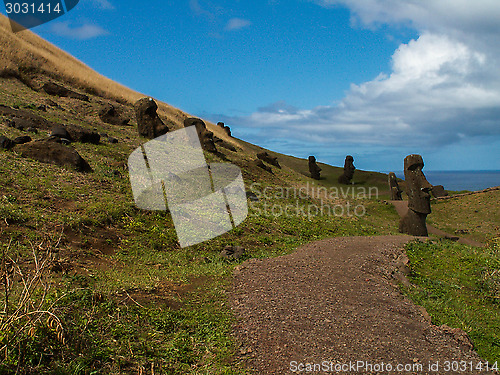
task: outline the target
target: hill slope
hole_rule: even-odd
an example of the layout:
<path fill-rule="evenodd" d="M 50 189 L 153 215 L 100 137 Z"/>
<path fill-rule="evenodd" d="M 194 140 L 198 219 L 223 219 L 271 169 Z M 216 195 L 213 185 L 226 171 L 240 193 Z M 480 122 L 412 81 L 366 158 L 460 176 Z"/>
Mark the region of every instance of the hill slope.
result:
<path fill-rule="evenodd" d="M 338 187 L 336 180 L 342 169 L 323 165 L 325 179 L 315 183 L 307 174 L 307 161 L 275 153 L 282 165 L 282 169 L 269 165 L 270 173 L 252 163 L 261 148 L 229 136 L 215 124 L 207 124 L 216 136 L 235 146 L 235 151 L 220 146 L 218 154 L 205 153 L 209 162 L 230 162 L 241 167 L 247 189 L 260 193 L 267 187 L 272 193 L 257 200 L 249 200 L 249 216 L 240 227 L 210 241 L 187 248 L 180 248 L 170 213 L 140 210 L 134 204 L 126 165 L 129 155 L 147 140 L 138 136 L 133 104 L 143 96 L 100 75 L 79 61 L 29 31 L 13 34 L 5 17 L 0 16 L 1 69 L 0 74 L 0 134 L 12 139 L 29 136 L 34 140 L 47 138 L 53 126 L 75 125 L 102 134 L 99 144 L 74 142 L 67 148 L 76 150 L 93 169 L 93 173 L 84 173 L 22 157 L 19 146 L 0 152 L 0 312 L 0 372 L 9 374 L 19 367 L 22 373 L 122 374 L 149 371 L 172 373 L 238 373 L 241 367 L 233 357 L 236 348 L 230 334 L 231 312 L 226 308 L 224 291 L 235 262 L 220 253 L 227 246 L 239 245 L 247 249 L 243 259 L 273 256 L 287 253 L 303 243 L 326 237 L 352 235 L 393 234 L 397 232 L 397 214 L 390 206 L 380 205 L 377 199 L 321 195 L 293 196 L 302 187 Z M 180 128 L 188 114 L 158 101 L 160 116 L 171 130 Z M 40 88 L 49 81 L 88 96 L 88 101 L 49 95 Z M 386 175 L 356 171 L 354 187 L 385 187 Z M 130 121 L 128 126 L 103 123 L 98 112 L 106 105 L 112 105 Z M 25 127 L 10 127 L 13 115 L 42 124 L 36 133 L 27 132 Z M 335 213 L 325 214 L 315 211 L 322 205 L 338 209 Z M 347 213 L 348 206 L 364 208 L 366 215 Z M 30 285 L 27 299 L 24 285 Z"/>

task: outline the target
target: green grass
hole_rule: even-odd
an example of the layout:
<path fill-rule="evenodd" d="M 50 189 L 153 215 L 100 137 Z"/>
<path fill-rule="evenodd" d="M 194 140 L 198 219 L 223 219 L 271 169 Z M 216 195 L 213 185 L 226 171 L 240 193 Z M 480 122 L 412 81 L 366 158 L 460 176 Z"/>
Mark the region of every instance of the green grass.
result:
<path fill-rule="evenodd" d="M 54 266 L 44 276 L 50 287 L 43 306 L 62 320 L 64 342 L 49 319 L 32 322 L 29 329 L 18 336 L 7 352 L 0 350 L 0 373 L 15 373 L 18 365 L 20 374 L 134 374 L 142 373 L 169 374 L 247 374 L 246 368 L 237 360 L 238 347 L 231 337 L 232 315 L 225 298 L 234 267 L 246 259 L 278 256 L 290 253 L 300 245 L 329 237 L 367 235 L 396 234 L 399 218 L 392 205 L 381 203 L 379 199 L 386 199 L 387 177 L 382 174 L 357 170 L 351 189 L 377 187 L 381 195 L 367 199 L 344 197 L 323 201 L 329 205 L 362 205 L 367 212 L 363 217 L 319 215 L 307 211 L 308 207 L 321 206 L 321 199 L 308 197 L 298 202 L 306 211 L 278 216 L 272 214 L 271 206 L 278 210 L 296 206 L 297 200 L 291 197 L 262 199 L 251 205 L 248 218 L 234 230 L 204 243 L 182 249 L 178 244 L 170 213 L 139 210 L 134 204 L 125 164 L 129 154 L 145 140 L 138 137 L 135 127 L 119 127 L 103 124 L 95 115 L 100 107 L 101 98 L 85 106 L 86 116 L 80 116 L 77 101 L 56 99 L 67 111 L 52 108 L 46 113 L 34 112 L 57 122 L 71 122 L 98 129 L 118 138 L 121 143 L 93 145 L 76 143 L 72 145 L 93 167 L 94 173 L 84 174 L 22 158 L 14 152 L 0 151 L 0 248 L 18 262 L 25 275 L 30 275 L 34 268 L 33 249 L 40 259 L 50 255 Z M 227 161 L 240 166 L 248 189 L 254 181 L 271 188 L 309 186 L 348 189 L 336 182 L 343 169 L 321 164 L 323 179 L 316 183 L 308 177 L 307 160 L 276 154 L 283 168 L 269 173 L 248 164 L 261 148 L 242 142 L 243 151 L 226 153 Z M 440 310 L 432 316 L 460 327 L 461 320 L 455 317 L 464 309 L 442 285 L 448 286 L 445 277 L 457 277 L 446 266 L 449 254 L 438 256 L 424 249 L 413 258 L 417 272 L 440 270 L 426 278 L 413 278 L 417 285 L 411 292 L 422 301 L 437 301 L 433 294 L 447 296 L 435 303 Z M 479 299 L 485 297 L 485 305 L 497 308 L 495 270 L 497 253 L 437 244 L 436 254 L 451 248 L 466 258 L 475 275 L 450 282 L 450 292 L 457 292 L 455 286 L 479 278 L 473 289 Z M 4 81 L 0 91 L 5 104 L 23 106 L 42 103 L 46 97 L 12 81 Z M 487 332 L 498 328 L 498 315 L 483 312 L 482 320 L 474 320 L 476 331 L 467 331 L 488 343 Z M 247 250 L 246 256 L 235 263 L 224 259 L 219 254 L 226 245 L 241 245 Z M 0 349 L 15 333 L 20 326 L 12 326 L 0 334 Z M 5 126 L 0 118 L 0 133 L 13 138 L 25 133 Z M 436 222 L 440 224 L 448 222 L 446 211 L 439 217 L 441 202 L 435 211 Z M 222 162 L 218 155 L 206 154 L 208 162 Z M 492 238 L 493 227 L 489 224 L 482 229 Z M 39 300 L 43 290 L 39 287 L 32 295 Z M 2 307 L 3 282 L 0 280 L 0 311 Z M 123 106 L 130 116 L 134 114 L 131 106 Z M 43 131 L 32 138 L 42 138 L 48 134 Z M 23 284 L 13 279 L 18 292 Z M 488 217 L 492 224 L 496 217 L 492 212 Z M 492 200 L 489 205 L 496 208 L 498 200 Z M 16 307 L 16 299 L 11 299 L 11 308 Z M 28 322 L 25 315 L 18 323 Z"/>
<path fill-rule="evenodd" d="M 412 242 L 407 245 L 406 250 L 410 261 L 409 265 L 411 270 L 410 279 L 414 286 L 405 289 L 406 293 L 415 303 L 424 307 L 432 318 L 432 322 L 437 325 L 445 324 L 454 328 L 460 328 L 468 334 L 480 356 L 491 363 L 500 360 L 500 249 L 498 241 L 487 248 L 470 247 L 445 240 L 432 243 Z"/>
<path fill-rule="evenodd" d="M 500 236 L 500 211 L 497 204 L 500 200 L 500 190 L 484 193 L 469 195 L 458 198 L 443 200 L 432 201 L 432 213 L 428 217 L 429 223 L 449 233 L 456 233 L 461 237 L 469 238 L 481 242 L 486 243 Z"/>

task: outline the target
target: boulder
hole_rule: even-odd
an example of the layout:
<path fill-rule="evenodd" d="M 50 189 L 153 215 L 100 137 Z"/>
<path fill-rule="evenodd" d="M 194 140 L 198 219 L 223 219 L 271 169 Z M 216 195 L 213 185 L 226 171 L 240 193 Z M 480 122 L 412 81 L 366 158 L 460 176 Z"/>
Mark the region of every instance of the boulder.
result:
<path fill-rule="evenodd" d="M 239 246 L 233 246 L 229 245 L 224 248 L 220 254 L 221 257 L 227 260 L 238 260 L 243 257 L 246 253 L 245 249 L 243 247 Z"/>
<path fill-rule="evenodd" d="M 29 127 L 44 129 L 51 129 L 55 124 L 51 122 L 38 115 L 35 114 L 28 110 L 11 108 L 0 104 L 0 114 L 10 119 L 9 126 L 19 128 L 17 129 L 23 130 Z"/>
<path fill-rule="evenodd" d="M 18 145 L 27 143 L 32 141 L 32 138 L 29 136 L 19 136 L 13 140 L 14 143 Z"/>
<path fill-rule="evenodd" d="M 66 125 L 66 129 L 69 134 L 70 138 L 69 139 L 75 142 L 99 144 L 100 140 L 100 136 L 97 132 L 86 129 L 78 125 Z"/>
<path fill-rule="evenodd" d="M 35 127 L 35 125 L 32 121 L 20 118 L 14 118 L 14 119 L 10 121 L 8 125 L 11 127 L 15 128 L 22 131 L 26 131 L 27 129 Z"/>
<path fill-rule="evenodd" d="M 114 125 L 128 125 L 130 120 L 130 119 L 123 117 L 119 112 L 116 107 L 111 104 L 106 104 L 98 113 L 99 117 L 103 122 Z"/>
<path fill-rule="evenodd" d="M 15 145 L 15 144 L 12 140 L 7 137 L 2 135 L 1 137 L 0 135 L 0 149 L 4 149 L 8 150 L 12 149 Z"/>
<path fill-rule="evenodd" d="M 91 172 L 92 169 L 88 163 L 78 153 L 75 149 L 53 141 L 45 139 L 24 144 L 17 147 L 16 151 L 20 153 L 22 157 L 24 157 L 39 161 L 43 163 L 53 164 L 61 166 L 69 167 L 81 172 Z"/>
<path fill-rule="evenodd" d="M 51 137 L 64 138 L 69 140 L 71 137 L 66 128 L 60 125 L 58 125 L 53 127 L 51 132 L 50 135 Z"/>
<path fill-rule="evenodd" d="M 47 94 L 55 96 L 72 98 L 88 102 L 90 101 L 88 96 L 76 92 L 66 88 L 60 85 L 50 82 L 49 83 L 45 83 L 42 87 L 42 88 Z"/>
<path fill-rule="evenodd" d="M 206 128 L 206 124 L 201 119 L 197 118 L 186 118 L 184 121 L 184 127 L 186 128 L 190 126 L 195 126 L 203 149 L 213 153 L 217 153 L 217 149 L 215 145 L 213 133 Z"/>
<path fill-rule="evenodd" d="M 135 109 L 139 135 L 145 137 L 149 139 L 153 139 L 165 134 L 168 132 L 168 128 L 162 121 L 159 117 L 157 113 L 158 106 L 155 101 L 151 98 L 143 98 L 138 101 L 134 104 Z"/>
<path fill-rule="evenodd" d="M 257 158 L 267 163 L 277 167 L 281 169 L 281 167 L 278 161 L 277 157 L 273 157 L 266 152 L 261 152 L 257 154 Z"/>

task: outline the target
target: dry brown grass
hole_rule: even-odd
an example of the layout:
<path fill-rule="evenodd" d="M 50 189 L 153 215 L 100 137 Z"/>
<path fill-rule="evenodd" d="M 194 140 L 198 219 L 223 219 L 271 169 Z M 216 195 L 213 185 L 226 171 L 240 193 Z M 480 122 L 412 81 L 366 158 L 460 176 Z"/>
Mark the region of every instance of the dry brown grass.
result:
<path fill-rule="evenodd" d="M 139 93 L 109 79 L 93 70 L 82 62 L 28 30 L 13 34 L 8 18 L 0 14 L 0 44 L 1 48 L 0 61 L 0 73 L 7 71 L 20 72 L 26 71 L 42 73 L 50 78 L 98 95 L 106 98 L 133 103 L 146 95 Z M 183 119 L 190 116 L 186 113 L 163 102 L 157 100 L 160 116 L 178 128 L 182 126 Z M 207 123 L 209 128 L 217 136 L 240 147 L 238 142 L 226 136 L 224 132 L 212 123 Z"/>

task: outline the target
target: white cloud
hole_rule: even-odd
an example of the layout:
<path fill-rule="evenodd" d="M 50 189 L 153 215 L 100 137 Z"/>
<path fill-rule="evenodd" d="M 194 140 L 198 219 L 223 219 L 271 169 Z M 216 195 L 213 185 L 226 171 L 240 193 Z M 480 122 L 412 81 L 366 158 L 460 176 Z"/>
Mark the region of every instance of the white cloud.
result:
<path fill-rule="evenodd" d="M 228 31 L 240 30 L 241 29 L 250 26 L 252 23 L 248 20 L 243 19 L 239 18 L 231 18 L 226 25 L 225 30 Z"/>
<path fill-rule="evenodd" d="M 197 16 L 202 16 L 210 18 L 214 17 L 212 13 L 208 11 L 203 7 L 201 5 L 198 0 L 190 0 L 189 2 L 189 6 L 192 12 Z"/>
<path fill-rule="evenodd" d="M 464 139 L 480 138 L 482 142 L 496 142 L 500 137 L 500 45 L 487 42 L 500 39 L 500 1 L 476 0 L 473 5 L 466 0 L 317 0 L 323 6 L 340 5 L 348 6 L 354 15 L 362 24 L 372 27 L 379 23 L 405 23 L 413 25 L 421 33 L 418 38 L 400 46 L 393 54 L 391 74 L 381 74 L 373 80 L 358 85 L 353 84 L 339 104 L 308 109 L 293 108 L 282 102 L 260 109 L 249 116 L 230 119 L 225 119 L 227 123 L 241 124 L 260 131 L 262 141 L 285 136 L 296 140 L 311 141 L 331 145 L 365 145 L 389 147 L 425 147 L 430 149 L 460 142 Z"/>
<path fill-rule="evenodd" d="M 94 38 L 100 36 L 109 34 L 109 32 L 101 27 L 100 26 L 88 23 L 73 27 L 68 21 L 64 21 L 66 22 L 53 23 L 51 27 L 51 31 L 56 35 L 70 38 L 74 39 L 85 40 Z"/>

